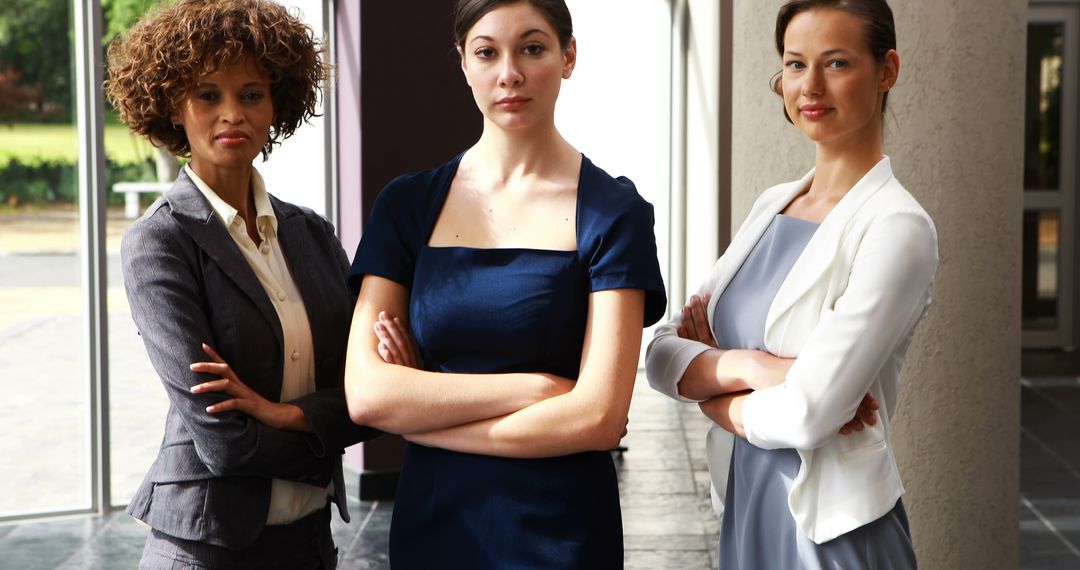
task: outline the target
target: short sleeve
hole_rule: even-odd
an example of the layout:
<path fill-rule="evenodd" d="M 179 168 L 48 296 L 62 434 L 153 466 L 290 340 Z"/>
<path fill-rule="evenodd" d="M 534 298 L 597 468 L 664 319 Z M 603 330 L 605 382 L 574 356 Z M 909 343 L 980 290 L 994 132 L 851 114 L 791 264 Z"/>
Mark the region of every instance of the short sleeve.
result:
<path fill-rule="evenodd" d="M 664 316 L 666 304 L 666 293 L 659 266 L 655 236 L 653 207 L 636 193 L 631 183 L 625 179 L 619 179 L 630 187 L 622 187 L 620 193 L 632 192 L 632 199 L 622 200 L 613 210 L 606 207 L 597 209 L 603 212 L 600 222 L 593 227 L 599 234 L 589 241 L 594 245 L 589 261 L 588 271 L 591 292 L 618 289 L 642 289 L 645 294 L 644 326 L 649 326 Z"/>
<path fill-rule="evenodd" d="M 352 262 L 348 275 L 349 286 L 354 295 L 358 294 L 364 275 L 374 275 L 394 281 L 411 289 L 416 257 L 419 249 L 418 239 L 419 230 L 414 213 L 409 209 L 414 207 L 407 198 L 408 185 L 399 180 L 392 182 L 379 193 Z"/>

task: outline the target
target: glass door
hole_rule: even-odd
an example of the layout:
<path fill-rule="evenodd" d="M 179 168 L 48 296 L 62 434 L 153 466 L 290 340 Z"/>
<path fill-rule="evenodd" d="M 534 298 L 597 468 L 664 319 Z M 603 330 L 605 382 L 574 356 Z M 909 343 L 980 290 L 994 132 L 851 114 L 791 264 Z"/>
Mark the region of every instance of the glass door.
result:
<path fill-rule="evenodd" d="M 1028 42 L 1026 70 L 1022 292 L 1023 348 L 1065 348 L 1074 346 L 1075 269 L 1076 249 L 1075 244 L 1077 145 L 1077 129 L 1078 23 L 1080 19 L 1080 6 L 1061 5 L 1043 6 L 1035 5 L 1029 9 Z"/>

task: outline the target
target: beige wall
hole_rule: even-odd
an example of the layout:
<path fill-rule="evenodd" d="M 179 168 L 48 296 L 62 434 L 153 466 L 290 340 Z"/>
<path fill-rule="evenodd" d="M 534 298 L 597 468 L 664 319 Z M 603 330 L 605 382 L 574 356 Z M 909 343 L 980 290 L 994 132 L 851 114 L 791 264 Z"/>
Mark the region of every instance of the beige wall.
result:
<path fill-rule="evenodd" d="M 933 570 L 1015 568 L 1018 560 L 1020 283 L 1022 128 L 1026 1 L 997 0 L 990 10 L 985 0 L 894 1 L 902 65 L 900 81 L 891 97 L 885 146 L 898 177 L 930 213 L 938 226 L 941 263 L 934 285 L 934 304 L 919 329 L 904 368 L 904 390 L 894 435 L 920 567 Z M 744 0 L 734 3 L 732 224 L 736 229 L 758 194 L 767 186 L 799 176 L 813 164 L 813 146 L 782 118 L 779 99 L 770 93 L 767 81 L 781 67 L 772 43 L 774 19 L 782 0 Z"/>

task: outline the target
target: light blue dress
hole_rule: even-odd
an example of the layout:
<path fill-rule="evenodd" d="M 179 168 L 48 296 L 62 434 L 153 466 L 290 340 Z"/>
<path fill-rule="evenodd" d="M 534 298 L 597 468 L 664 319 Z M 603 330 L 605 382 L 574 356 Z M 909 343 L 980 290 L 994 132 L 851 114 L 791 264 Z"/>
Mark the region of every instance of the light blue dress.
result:
<path fill-rule="evenodd" d="M 763 450 L 736 436 L 729 474 L 719 551 L 720 569 L 814 570 L 819 569 L 907 569 L 916 567 L 906 514 L 901 500 L 883 517 L 823 544 L 817 545 L 797 527 L 788 507 L 788 494 L 801 466 L 801 459 L 794 449 Z M 720 348 L 765 350 L 764 332 L 767 313 L 780 286 L 817 228 L 817 224 L 785 215 L 777 215 L 717 301 L 712 329 Z"/>

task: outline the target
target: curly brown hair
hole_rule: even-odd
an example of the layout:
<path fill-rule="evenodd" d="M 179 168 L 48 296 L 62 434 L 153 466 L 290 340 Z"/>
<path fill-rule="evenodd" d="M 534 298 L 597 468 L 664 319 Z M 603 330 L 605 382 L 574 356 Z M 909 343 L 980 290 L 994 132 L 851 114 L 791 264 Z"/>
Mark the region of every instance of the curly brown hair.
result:
<path fill-rule="evenodd" d="M 292 135 L 301 124 L 314 116 L 323 83 L 329 76 L 330 66 L 324 60 L 323 46 L 311 29 L 273 0 L 179 0 L 172 4 L 160 5 L 147 14 L 126 33 L 108 45 L 108 78 L 104 84 L 109 101 L 132 132 L 145 136 L 155 145 L 165 147 L 175 155 L 188 156 L 191 149 L 183 128 L 172 123 L 181 101 L 191 90 L 200 76 L 230 65 L 249 55 L 270 79 L 270 91 L 275 115 L 263 154 L 264 160 L 275 145 Z"/>

